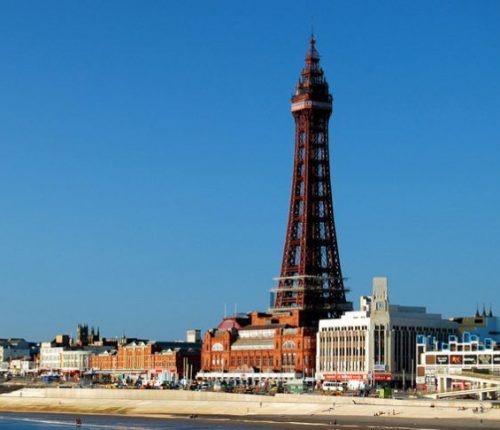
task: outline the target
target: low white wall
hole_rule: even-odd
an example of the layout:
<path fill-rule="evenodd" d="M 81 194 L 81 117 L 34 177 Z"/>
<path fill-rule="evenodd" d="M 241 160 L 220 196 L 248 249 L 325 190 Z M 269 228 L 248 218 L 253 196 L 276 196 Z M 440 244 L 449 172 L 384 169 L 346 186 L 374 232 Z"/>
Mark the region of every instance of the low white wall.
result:
<path fill-rule="evenodd" d="M 471 400 L 426 400 L 414 399 L 402 400 L 337 396 L 278 394 L 274 396 L 268 396 L 245 394 L 206 392 L 175 390 L 149 390 L 115 389 L 44 388 L 26 388 L 21 390 L 1 395 L 7 397 L 46 398 L 61 399 L 124 400 L 203 401 L 215 402 L 280 403 L 314 404 L 327 406 L 342 405 L 365 405 L 425 407 L 454 408 L 466 405 L 468 407 L 477 407 L 481 405 L 487 408 L 491 407 L 491 402 L 482 402 Z"/>

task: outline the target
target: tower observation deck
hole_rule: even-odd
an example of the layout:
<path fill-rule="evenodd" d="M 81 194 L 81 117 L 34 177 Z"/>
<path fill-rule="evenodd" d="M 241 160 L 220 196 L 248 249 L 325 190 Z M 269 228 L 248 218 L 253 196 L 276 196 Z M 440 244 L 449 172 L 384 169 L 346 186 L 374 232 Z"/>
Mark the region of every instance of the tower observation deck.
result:
<path fill-rule="evenodd" d="M 352 303 L 347 301 L 341 268 L 335 228 L 330 175 L 328 125 L 333 106 L 333 99 L 320 64 L 320 58 L 315 46 L 315 37 L 311 36 L 309 49 L 305 58 L 305 62 L 292 99 L 291 111 L 295 121 L 295 149 L 289 217 L 280 276 L 277 280 L 271 312 L 276 314 L 294 311 L 300 312 L 301 325 L 316 327 L 320 319 L 338 317 L 344 312 L 352 309 Z"/>

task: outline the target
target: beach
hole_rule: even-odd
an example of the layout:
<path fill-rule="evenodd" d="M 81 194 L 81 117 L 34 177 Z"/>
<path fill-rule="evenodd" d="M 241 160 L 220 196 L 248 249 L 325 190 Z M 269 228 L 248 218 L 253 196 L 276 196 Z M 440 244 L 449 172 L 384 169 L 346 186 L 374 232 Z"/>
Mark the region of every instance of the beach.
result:
<path fill-rule="evenodd" d="M 101 389 L 25 388 L 0 395 L 0 411 L 7 413 L 45 413 L 83 415 L 107 415 L 161 419 L 182 419 L 213 422 L 218 424 L 233 423 L 283 428 L 329 428 L 333 425 L 366 428 L 374 425 L 384 428 L 433 428 L 437 429 L 470 428 L 500 429 L 500 409 L 493 409 L 491 403 L 466 400 L 450 401 L 419 400 L 415 399 L 406 400 L 310 395 L 281 395 L 271 396 L 168 390 L 123 390 Z"/>

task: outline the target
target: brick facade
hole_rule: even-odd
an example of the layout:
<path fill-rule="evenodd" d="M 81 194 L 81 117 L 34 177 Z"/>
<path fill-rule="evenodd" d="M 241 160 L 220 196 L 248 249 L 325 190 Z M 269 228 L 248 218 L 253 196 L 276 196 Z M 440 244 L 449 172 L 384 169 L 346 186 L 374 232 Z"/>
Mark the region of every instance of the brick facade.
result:
<path fill-rule="evenodd" d="M 243 317 L 225 318 L 219 326 L 215 329 L 207 331 L 202 348 L 202 372 L 261 373 L 271 373 L 291 372 L 300 373 L 306 376 L 314 376 L 316 344 L 316 334 L 313 329 L 299 326 L 299 314 L 291 313 L 281 316 L 253 312 Z"/>
<path fill-rule="evenodd" d="M 191 376 L 188 374 L 185 375 L 185 371 L 194 375 L 200 370 L 200 344 L 196 343 L 191 344 L 187 343 L 167 342 L 144 342 L 133 342 L 126 345 L 120 346 L 114 351 L 106 351 L 100 354 L 92 355 L 90 359 L 90 367 L 94 370 L 103 373 L 133 373 L 137 374 L 146 373 L 167 373 L 175 376 L 175 379 L 180 379 Z"/>

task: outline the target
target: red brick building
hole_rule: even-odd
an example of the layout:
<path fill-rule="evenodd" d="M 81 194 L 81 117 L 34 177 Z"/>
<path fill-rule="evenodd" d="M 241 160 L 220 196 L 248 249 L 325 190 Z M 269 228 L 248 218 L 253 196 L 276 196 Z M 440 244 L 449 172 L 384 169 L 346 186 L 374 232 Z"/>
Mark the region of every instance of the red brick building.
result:
<path fill-rule="evenodd" d="M 207 373 L 241 374 L 258 376 L 259 373 L 268 374 L 273 373 L 286 374 L 292 378 L 297 372 L 307 377 L 314 375 L 316 344 L 316 330 L 300 326 L 299 311 L 283 315 L 275 315 L 255 312 L 237 317 L 225 318 L 217 328 L 206 332 L 201 357 L 202 376 L 212 376 Z"/>
<path fill-rule="evenodd" d="M 109 350 L 90 356 L 90 367 L 97 373 L 113 375 L 149 375 L 149 379 L 155 379 L 159 378 L 169 381 L 176 381 L 185 377 L 192 378 L 200 369 L 200 343 L 177 342 L 135 341 L 125 345 L 121 345 L 115 350 Z"/>

